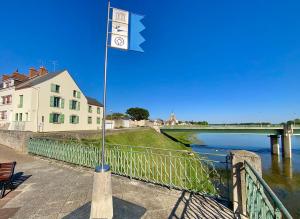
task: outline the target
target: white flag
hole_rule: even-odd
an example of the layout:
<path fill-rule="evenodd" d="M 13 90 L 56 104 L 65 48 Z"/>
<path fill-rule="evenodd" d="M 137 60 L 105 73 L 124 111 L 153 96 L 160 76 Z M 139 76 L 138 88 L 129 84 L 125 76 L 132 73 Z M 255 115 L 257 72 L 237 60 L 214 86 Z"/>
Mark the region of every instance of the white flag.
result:
<path fill-rule="evenodd" d="M 122 10 L 114 8 L 113 9 L 112 22 L 111 41 L 111 47 L 127 50 L 128 48 L 128 34 L 129 16 L 129 12 L 127 11 Z"/>

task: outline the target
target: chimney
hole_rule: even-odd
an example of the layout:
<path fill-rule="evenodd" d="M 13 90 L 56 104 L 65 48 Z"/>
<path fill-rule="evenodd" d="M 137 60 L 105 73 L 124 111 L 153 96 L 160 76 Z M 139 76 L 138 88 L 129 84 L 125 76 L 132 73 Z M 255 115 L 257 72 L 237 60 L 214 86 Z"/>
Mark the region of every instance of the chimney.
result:
<path fill-rule="evenodd" d="M 43 66 L 41 68 L 40 66 L 39 72 L 39 76 L 47 75 L 48 74 L 48 70 Z"/>
<path fill-rule="evenodd" d="M 39 75 L 39 72 L 32 67 L 29 69 L 29 77 L 30 79 L 35 77 Z"/>

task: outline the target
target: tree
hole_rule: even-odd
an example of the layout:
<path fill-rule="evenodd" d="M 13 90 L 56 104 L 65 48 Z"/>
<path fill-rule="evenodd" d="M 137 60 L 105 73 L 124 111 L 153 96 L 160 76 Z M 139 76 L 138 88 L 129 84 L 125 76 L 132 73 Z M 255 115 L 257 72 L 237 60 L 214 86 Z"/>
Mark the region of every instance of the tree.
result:
<path fill-rule="evenodd" d="M 149 117 L 149 111 L 145 109 L 136 107 L 135 108 L 131 108 L 127 109 L 126 113 L 130 116 L 130 119 L 135 120 L 147 120 Z"/>
<path fill-rule="evenodd" d="M 114 113 L 112 114 L 106 115 L 106 119 L 110 119 L 108 120 L 112 119 L 114 120 L 123 119 L 128 119 L 129 118 L 128 115 L 126 115 L 122 113 Z"/>

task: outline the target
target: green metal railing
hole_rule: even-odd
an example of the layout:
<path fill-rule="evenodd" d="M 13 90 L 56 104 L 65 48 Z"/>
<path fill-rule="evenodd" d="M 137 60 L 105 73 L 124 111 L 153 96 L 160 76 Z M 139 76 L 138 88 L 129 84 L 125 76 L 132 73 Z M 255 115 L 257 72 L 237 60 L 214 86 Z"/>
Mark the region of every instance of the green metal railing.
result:
<path fill-rule="evenodd" d="M 118 145 L 107 145 L 106 150 L 106 161 L 111 167 L 113 173 L 129 177 L 170 187 L 191 191 L 205 193 L 217 196 L 219 192 L 216 185 L 224 183 L 216 169 L 213 161 L 199 155 L 190 151 L 181 151 L 158 149 L 143 147 L 134 147 Z M 30 139 L 28 143 L 28 152 L 32 154 L 38 155 L 70 163 L 93 168 L 98 165 L 101 151 L 100 147 L 81 144 L 77 142 L 68 142 L 45 139 Z"/>
<path fill-rule="evenodd" d="M 249 219 L 255 218 L 270 219 L 276 218 L 277 219 L 285 218 L 288 219 L 292 219 L 292 217 L 282 203 L 263 179 L 251 165 L 245 160 L 246 183 L 247 203 L 247 212 Z"/>

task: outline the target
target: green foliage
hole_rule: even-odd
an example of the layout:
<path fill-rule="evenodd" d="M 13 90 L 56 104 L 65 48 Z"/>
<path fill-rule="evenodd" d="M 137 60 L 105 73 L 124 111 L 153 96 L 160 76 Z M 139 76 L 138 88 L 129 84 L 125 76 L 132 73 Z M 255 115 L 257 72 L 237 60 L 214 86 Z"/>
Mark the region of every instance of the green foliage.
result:
<path fill-rule="evenodd" d="M 111 120 L 110 119 L 116 120 L 121 119 L 127 119 L 130 117 L 128 115 L 121 113 L 114 113 L 107 115 L 106 118 L 107 119 Z"/>
<path fill-rule="evenodd" d="M 199 125 L 206 126 L 210 124 L 206 121 L 187 121 L 187 123 L 189 123 L 193 125 Z"/>
<path fill-rule="evenodd" d="M 129 115 L 132 120 L 147 120 L 149 117 L 149 111 L 147 109 L 135 107 L 136 108 L 131 108 L 127 109 L 126 113 Z"/>

